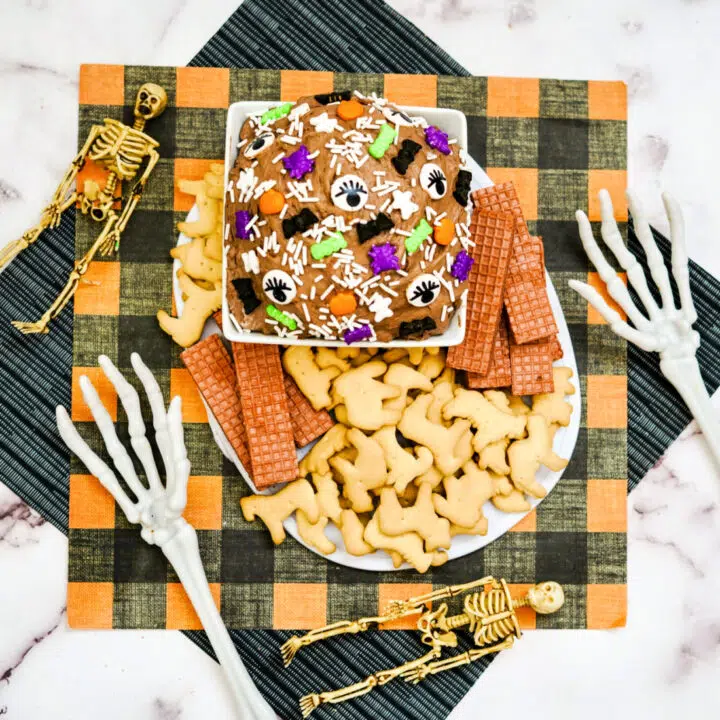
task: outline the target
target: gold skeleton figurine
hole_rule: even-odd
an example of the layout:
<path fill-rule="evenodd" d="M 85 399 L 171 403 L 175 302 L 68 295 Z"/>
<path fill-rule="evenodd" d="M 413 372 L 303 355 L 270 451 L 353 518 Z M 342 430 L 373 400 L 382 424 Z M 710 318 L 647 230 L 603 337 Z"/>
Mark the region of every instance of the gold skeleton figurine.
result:
<path fill-rule="evenodd" d="M 341 622 L 314 630 L 301 637 L 293 636 L 281 648 L 285 666 L 289 665 L 298 650 L 302 647 L 336 635 L 366 631 L 373 625 L 377 625 L 410 615 L 421 613 L 416 626 L 422 634 L 422 642 L 432 648 L 426 655 L 397 667 L 377 672 L 360 682 L 338 690 L 308 695 L 301 699 L 300 706 L 304 718 L 321 704 L 342 702 L 365 694 L 397 677 L 416 684 L 428 676 L 472 662 L 482 657 L 511 647 L 521 633 L 516 613 L 517 608 L 529 606 L 539 614 L 549 614 L 558 611 L 564 603 L 564 592 L 559 584 L 549 581 L 533 585 L 522 598 L 512 599 L 505 579 L 497 580 L 490 576 L 466 584 L 450 586 L 406 601 L 393 601 L 385 615 Z M 454 630 L 467 626 L 478 648 L 443 660 L 435 660 L 441 656 L 444 647 L 456 647 L 458 640 Z M 448 616 L 448 606 L 444 602 L 435 610 L 426 610 L 426 603 L 456 596 L 485 585 L 490 587 L 464 597 L 464 613 Z"/>
<path fill-rule="evenodd" d="M 153 83 L 146 83 L 139 88 L 134 107 L 135 124 L 131 127 L 117 120 L 105 118 L 102 125 L 93 125 L 83 146 L 75 158 L 49 204 L 43 212 L 39 223 L 30 229 L 19 239 L 0 252 L 0 270 L 23 250 L 35 242 L 45 229 L 58 226 L 63 212 L 76 203 L 83 214 L 88 214 L 97 222 L 105 222 L 104 228 L 87 253 L 76 262 L 65 287 L 45 314 L 36 322 L 12 322 L 22 333 L 47 333 L 49 324 L 63 309 L 75 293 L 80 281 L 99 250 L 104 256 L 116 252 L 119 246 L 120 237 L 137 205 L 149 177 L 159 158 L 157 150 L 159 143 L 144 132 L 146 122 L 161 115 L 167 105 L 167 97 L 163 88 Z M 83 192 L 69 190 L 88 158 L 109 172 L 103 188 L 90 179 L 84 183 Z M 114 196 L 118 181 L 122 182 L 134 179 L 147 157 L 147 164 L 119 213 L 113 207 L 117 200 Z"/>

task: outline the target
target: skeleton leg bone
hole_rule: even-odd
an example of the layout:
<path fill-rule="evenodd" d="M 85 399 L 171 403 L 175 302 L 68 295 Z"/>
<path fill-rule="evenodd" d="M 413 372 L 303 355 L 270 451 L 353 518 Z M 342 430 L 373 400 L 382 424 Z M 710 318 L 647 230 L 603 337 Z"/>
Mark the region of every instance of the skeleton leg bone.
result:
<path fill-rule="evenodd" d="M 24 334 L 47 333 L 49 323 L 60 314 L 77 290 L 81 279 L 87 271 L 91 262 L 99 250 L 106 241 L 107 237 L 112 231 L 118 217 L 114 212 L 108 216 L 107 223 L 91 248 L 80 260 L 75 262 L 75 266 L 70 275 L 67 283 L 54 302 L 38 321 L 32 322 L 13 321 L 12 325 Z"/>
<path fill-rule="evenodd" d="M 510 636 L 501 642 L 494 645 L 470 650 L 460 655 L 405 670 L 402 675 L 406 682 L 410 682 L 416 684 L 429 675 L 435 674 L 461 666 L 475 661 L 486 655 L 496 653 L 513 646 L 514 637 Z"/>
<path fill-rule="evenodd" d="M 383 685 L 407 672 L 412 672 L 414 668 L 424 666 L 427 661 L 440 656 L 441 648 L 435 648 L 423 656 L 395 668 L 380 671 L 355 684 L 337 690 L 304 696 L 299 702 L 303 717 L 308 717 L 313 710 L 322 704 L 336 704 L 366 694 L 376 687 Z"/>
<path fill-rule="evenodd" d="M 302 636 L 292 636 L 280 647 L 285 666 L 289 665 L 300 648 L 331 637 L 342 634 L 354 634 L 368 630 L 371 626 L 394 620 L 400 617 L 421 613 L 422 607 L 412 607 L 395 613 L 392 609 L 389 613 L 383 616 L 361 618 L 353 621 L 341 621 L 328 626 L 313 630 Z"/>

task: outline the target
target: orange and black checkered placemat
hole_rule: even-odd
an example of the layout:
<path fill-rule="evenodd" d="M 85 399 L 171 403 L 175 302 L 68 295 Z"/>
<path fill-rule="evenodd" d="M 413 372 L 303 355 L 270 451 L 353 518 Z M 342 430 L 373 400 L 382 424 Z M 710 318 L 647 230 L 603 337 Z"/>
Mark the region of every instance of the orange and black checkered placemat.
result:
<path fill-rule="evenodd" d="M 523 618 L 527 625 L 570 628 L 606 628 L 624 624 L 626 611 L 626 501 L 627 479 L 626 428 L 626 347 L 566 284 L 577 277 L 600 287 L 577 238 L 573 212 L 580 207 L 598 221 L 597 189 L 608 188 L 622 213 L 626 173 L 626 92 L 622 83 L 470 77 L 377 75 L 295 71 L 101 66 L 83 66 L 80 76 L 80 139 L 106 116 L 129 121 L 137 87 L 150 80 L 167 89 L 169 101 L 166 113 L 149 124 L 146 131 L 159 141 L 161 158 L 139 206 L 122 238 L 119 256 L 94 262 L 78 292 L 74 318 L 72 418 L 93 447 L 100 449 L 99 437 L 79 394 L 77 380 L 84 372 L 95 382 L 123 438 L 127 433 L 126 420 L 95 362 L 103 352 L 131 376 L 129 355 L 136 350 L 153 370 L 167 396 L 181 394 L 184 404 L 185 436 L 192 467 L 186 516 L 197 527 L 206 573 L 229 628 L 308 628 L 359 615 L 373 614 L 390 599 L 423 593 L 437 586 L 493 574 L 521 587 L 548 577 L 564 584 L 568 601 L 557 615 Z M 568 321 L 578 363 L 583 400 L 582 425 L 576 449 L 560 483 L 538 509 L 489 547 L 421 576 L 409 571 L 381 574 L 356 571 L 330 563 L 291 540 L 275 549 L 261 523 L 246 524 L 237 502 L 248 488 L 213 443 L 204 408 L 171 340 L 156 326 L 155 311 L 171 304 L 171 264 L 168 253 L 176 240 L 175 224 L 190 208 L 194 199 L 175 190 L 177 178 L 201 177 L 210 163 L 223 156 L 227 104 L 239 100 L 282 100 L 349 87 L 380 94 L 402 104 L 458 108 L 468 116 L 469 151 L 495 182 L 512 181 L 517 188 L 531 232 L 544 237 L 546 261 Z M 68 619 L 73 627 L 193 628 L 200 627 L 180 586 L 158 549 L 145 544 L 106 494 L 73 457 L 70 484 Z M 79 214 L 76 223 L 76 253 L 83 254 L 98 232 L 96 224 Z"/>

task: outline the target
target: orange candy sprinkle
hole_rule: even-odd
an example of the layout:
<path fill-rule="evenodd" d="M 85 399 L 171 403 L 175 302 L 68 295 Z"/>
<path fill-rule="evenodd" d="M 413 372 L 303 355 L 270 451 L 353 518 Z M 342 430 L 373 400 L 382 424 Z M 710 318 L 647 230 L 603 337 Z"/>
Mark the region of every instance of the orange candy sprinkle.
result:
<path fill-rule="evenodd" d="M 335 316 L 341 316 L 353 313 L 357 307 L 357 302 L 355 298 L 354 293 L 346 291 L 344 292 L 339 292 L 332 297 L 329 304 L 330 310 Z"/>
<path fill-rule="evenodd" d="M 285 199 L 282 193 L 276 190 L 272 189 L 267 191 L 260 197 L 259 204 L 260 212 L 266 215 L 271 215 L 280 213 L 285 204 Z"/>
<path fill-rule="evenodd" d="M 364 110 L 362 104 L 357 100 L 353 98 L 353 99 L 346 101 L 341 101 L 338 106 L 337 115 L 344 120 L 352 120 L 364 115 Z"/>
<path fill-rule="evenodd" d="M 450 218 L 446 217 L 441 220 L 439 224 L 434 227 L 434 240 L 438 245 L 446 246 L 450 244 L 454 235 L 454 223 Z"/>

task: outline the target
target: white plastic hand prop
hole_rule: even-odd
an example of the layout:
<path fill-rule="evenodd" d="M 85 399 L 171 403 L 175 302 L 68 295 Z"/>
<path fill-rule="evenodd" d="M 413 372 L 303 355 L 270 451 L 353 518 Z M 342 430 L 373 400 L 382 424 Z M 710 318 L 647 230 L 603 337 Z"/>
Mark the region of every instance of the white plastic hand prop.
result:
<path fill-rule="evenodd" d="M 228 680 L 239 710 L 239 717 L 245 720 L 274 720 L 277 716 L 257 690 L 235 649 L 212 598 L 200 557 L 196 531 L 182 516 L 187 500 L 187 486 L 190 470 L 183 435 L 181 397 L 174 397 L 166 414 L 162 393 L 155 378 L 135 352 L 131 357 L 131 363 L 146 392 L 151 407 L 156 442 L 164 464 L 166 481 L 163 486 L 145 430 L 138 394 L 106 356 L 100 356 L 99 364 L 116 391 L 127 416 L 132 447 L 142 466 L 147 479 L 147 487 L 140 482 L 129 454 L 118 438 L 111 418 L 87 376 L 80 377 L 80 387 L 85 401 L 90 409 L 117 471 L 135 498 L 131 499 L 118 480 L 114 472 L 83 440 L 62 405 L 56 408 L 57 425 L 61 438 L 111 494 L 131 523 L 138 523 L 142 526 L 141 535 L 146 542 L 160 547 L 179 577 L 199 617 Z"/>
<path fill-rule="evenodd" d="M 716 459 L 720 465 L 720 423 L 704 386 L 695 354 L 700 342 L 699 334 L 691 328 L 697 318 L 690 290 L 687 252 L 685 246 L 683 217 L 679 206 L 667 193 L 662 197 L 670 224 L 672 249 L 671 254 L 672 273 L 678 288 L 680 307 L 675 306 L 670 280 L 661 254 L 635 197 L 628 191 L 627 196 L 636 234 L 644 250 L 651 275 L 661 297 L 661 307 L 656 303 L 650 292 L 644 272 L 634 255 L 627 250 L 615 221 L 611 199 L 606 189 L 599 192 L 601 211 L 601 237 L 615 257 L 641 301 L 645 312 L 635 306 L 626 286 L 605 258 L 593 235 L 590 223 L 584 212 L 577 210 L 576 217 L 584 249 L 606 287 L 609 295 L 623 310 L 632 324 L 625 321 L 595 289 L 585 283 L 573 280 L 568 284 L 592 305 L 610 325 L 613 332 L 644 350 L 659 353 L 661 371 L 677 390 L 698 422 Z"/>

